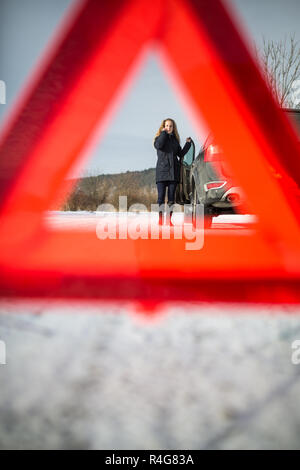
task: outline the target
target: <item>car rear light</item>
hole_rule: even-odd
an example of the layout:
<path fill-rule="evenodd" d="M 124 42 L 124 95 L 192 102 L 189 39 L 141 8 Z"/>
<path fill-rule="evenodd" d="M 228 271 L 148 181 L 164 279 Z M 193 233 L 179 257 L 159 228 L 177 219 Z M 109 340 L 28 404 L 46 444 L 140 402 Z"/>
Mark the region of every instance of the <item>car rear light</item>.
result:
<path fill-rule="evenodd" d="M 220 160 L 220 156 L 222 153 L 222 151 L 219 145 L 211 144 L 207 147 L 207 148 L 205 152 L 204 159 L 204 161 L 209 161 Z"/>
<path fill-rule="evenodd" d="M 232 194 L 229 194 L 226 198 L 228 202 L 233 203 L 238 203 L 240 200 L 240 195 L 235 193 L 230 193 Z"/>
<path fill-rule="evenodd" d="M 204 186 L 206 191 L 210 190 L 211 189 L 219 189 L 223 187 L 226 183 L 226 181 L 213 181 L 215 182 L 206 183 Z"/>

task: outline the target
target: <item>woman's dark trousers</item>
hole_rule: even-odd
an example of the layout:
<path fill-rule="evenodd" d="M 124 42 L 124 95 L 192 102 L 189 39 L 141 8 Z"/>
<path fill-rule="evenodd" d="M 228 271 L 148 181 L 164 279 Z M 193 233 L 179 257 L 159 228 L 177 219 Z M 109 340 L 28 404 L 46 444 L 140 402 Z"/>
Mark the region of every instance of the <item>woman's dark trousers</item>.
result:
<path fill-rule="evenodd" d="M 158 196 L 158 200 L 157 202 L 159 206 L 159 222 L 161 225 L 162 221 L 163 213 L 165 209 L 165 201 L 166 189 L 168 186 L 168 201 L 167 203 L 169 207 L 168 216 L 168 221 L 172 215 L 173 211 L 173 205 L 175 202 L 175 194 L 177 183 L 176 181 L 162 181 L 155 184 L 157 184 Z"/>

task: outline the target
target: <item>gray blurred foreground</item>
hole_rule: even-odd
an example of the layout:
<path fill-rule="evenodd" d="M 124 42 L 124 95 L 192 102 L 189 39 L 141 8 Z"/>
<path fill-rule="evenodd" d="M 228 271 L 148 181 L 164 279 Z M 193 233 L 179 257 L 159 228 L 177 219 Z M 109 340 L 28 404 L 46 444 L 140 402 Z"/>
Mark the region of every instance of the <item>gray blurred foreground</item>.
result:
<path fill-rule="evenodd" d="M 300 448 L 300 365 L 293 365 L 291 343 L 300 337 L 300 307 L 256 307 L 239 305 L 179 304 L 168 305 L 150 320 L 135 312 L 129 304 L 24 302 L 2 300 L 0 304 L 0 339 L 6 343 L 6 364 L 0 365 L 0 449 L 261 449 Z"/>

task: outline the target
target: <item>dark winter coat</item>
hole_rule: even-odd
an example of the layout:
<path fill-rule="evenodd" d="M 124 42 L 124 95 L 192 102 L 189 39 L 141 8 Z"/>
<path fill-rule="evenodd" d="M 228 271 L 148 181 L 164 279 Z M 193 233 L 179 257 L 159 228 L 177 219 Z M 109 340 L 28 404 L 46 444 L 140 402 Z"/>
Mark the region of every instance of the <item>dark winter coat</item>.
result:
<path fill-rule="evenodd" d="M 191 142 L 186 142 L 185 146 L 181 150 L 181 147 L 177 139 L 173 133 L 169 135 L 166 131 L 162 131 L 160 135 L 156 137 L 154 142 L 154 146 L 157 150 L 156 178 L 156 182 L 169 180 L 179 182 L 180 176 L 180 168 L 181 160 L 188 151 L 191 145 Z"/>

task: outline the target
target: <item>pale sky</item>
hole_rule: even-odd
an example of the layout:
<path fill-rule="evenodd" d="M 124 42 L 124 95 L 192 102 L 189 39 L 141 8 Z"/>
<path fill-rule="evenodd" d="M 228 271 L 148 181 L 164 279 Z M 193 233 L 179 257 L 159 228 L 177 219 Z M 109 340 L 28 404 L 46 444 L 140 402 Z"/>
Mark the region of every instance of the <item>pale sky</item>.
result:
<path fill-rule="evenodd" d="M 150 50 L 144 67 L 136 78 L 121 107 L 113 118 L 109 127 L 100 144 L 95 146 L 87 163 L 86 172 L 91 174 L 123 172 L 129 170 L 142 170 L 156 165 L 156 154 L 152 144 L 153 136 L 157 130 L 162 119 L 166 117 L 173 117 L 177 123 L 182 141 L 188 136 L 195 136 L 195 130 L 185 111 L 160 68 L 159 61 Z M 6 85 L 6 104 L 0 104 L 0 126 L 13 105 L 24 83 L 37 63 L 62 16 L 75 0 L 0 0 L 0 80 L 4 80 Z M 261 43 L 263 34 L 267 39 L 279 40 L 293 32 L 300 42 L 299 20 L 300 16 L 300 0 L 225 0 L 235 12 L 249 42 Z M 200 148 L 200 139 L 195 139 L 196 149 Z"/>

